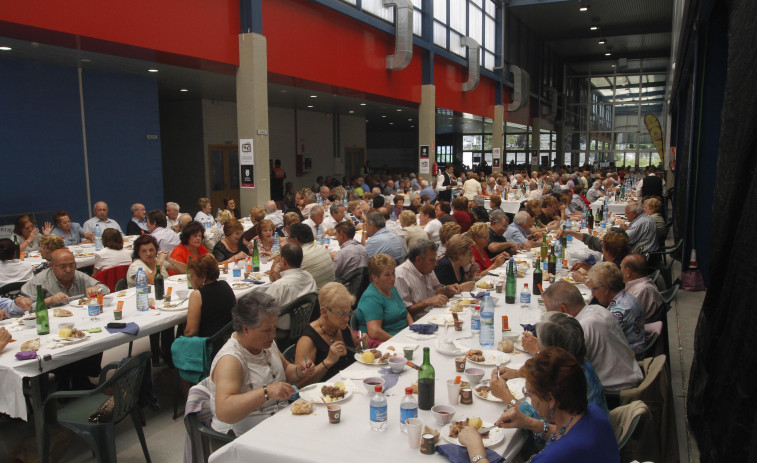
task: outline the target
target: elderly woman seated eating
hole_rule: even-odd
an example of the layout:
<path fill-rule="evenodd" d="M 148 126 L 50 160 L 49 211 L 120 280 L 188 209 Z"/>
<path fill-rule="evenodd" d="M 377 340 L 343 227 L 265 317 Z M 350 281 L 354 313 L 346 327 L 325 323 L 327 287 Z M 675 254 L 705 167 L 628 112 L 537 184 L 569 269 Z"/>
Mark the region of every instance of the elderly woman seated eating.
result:
<path fill-rule="evenodd" d="M 287 400 L 295 391 L 292 383 L 311 377 L 315 371 L 312 361 L 305 361 L 298 365 L 289 363 L 283 356 L 274 342 L 277 318 L 281 308 L 270 295 L 260 292 L 251 292 L 238 300 L 232 311 L 234 333 L 214 358 L 211 366 L 209 387 L 213 414 L 212 427 L 219 432 L 226 433 L 230 431 L 239 436 L 276 412 L 287 407 Z"/>

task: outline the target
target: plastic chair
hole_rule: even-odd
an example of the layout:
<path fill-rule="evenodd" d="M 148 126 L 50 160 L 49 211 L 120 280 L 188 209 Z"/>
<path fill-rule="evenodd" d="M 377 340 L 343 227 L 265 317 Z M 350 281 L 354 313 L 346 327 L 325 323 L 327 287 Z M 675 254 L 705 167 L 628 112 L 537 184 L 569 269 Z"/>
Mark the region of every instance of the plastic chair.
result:
<path fill-rule="evenodd" d="M 284 350 L 291 345 L 296 343 L 305 327 L 311 320 L 311 315 L 317 303 L 318 298 L 316 293 L 311 293 L 300 297 L 282 308 L 279 317 L 289 314 L 291 320 L 288 338 L 280 343 L 278 341 L 279 348 Z"/>
<path fill-rule="evenodd" d="M 615 432 L 619 450 L 624 447 L 628 443 L 642 418 L 650 413 L 649 409 L 643 401 L 637 400 L 627 405 L 621 406 L 614 409 L 609 412 L 609 418 L 612 426 Z"/>
<path fill-rule="evenodd" d="M 659 337 L 659 333 L 653 332 L 647 336 L 643 349 L 639 352 L 635 354 L 637 360 L 642 360 L 647 357 L 652 355 L 647 355 L 651 349 L 655 346 L 657 341 Z M 663 322 L 657 322 L 661 324 Z"/>
<path fill-rule="evenodd" d="M 670 288 L 662 292 L 661 293 L 662 296 L 664 301 L 669 304 L 674 300 L 678 291 L 680 286 L 679 284 L 675 284 Z"/>
<path fill-rule="evenodd" d="M 128 283 L 125 277 L 116 282 L 114 291 L 120 291 L 128 289 Z"/>
<path fill-rule="evenodd" d="M 234 437 L 227 434 L 223 434 L 211 428 L 210 423 L 212 416 L 210 409 L 210 397 L 207 385 L 209 379 L 207 378 L 198 384 L 192 387 L 189 392 L 184 422 L 188 437 L 188 444 L 185 448 L 185 461 L 189 460 L 197 463 L 202 462 L 207 463 L 211 453 L 210 444 L 211 439 L 227 443 L 233 441 Z M 186 457 L 191 455 L 191 460 Z"/>
<path fill-rule="evenodd" d="M 287 361 L 291 363 L 295 363 L 296 344 L 292 344 L 284 350 L 282 354 Z"/>
<path fill-rule="evenodd" d="M 675 244 L 669 247 L 664 247 L 657 251 L 646 253 L 645 255 L 647 262 L 654 262 L 658 259 L 660 263 L 657 268 L 660 270 L 665 282 L 666 287 L 672 287 L 672 266 L 674 259 L 673 255 L 680 249 L 683 243 L 683 239 L 679 239 Z"/>
<path fill-rule="evenodd" d="M 110 292 L 117 291 L 116 286 L 120 280 L 125 279 L 128 269 L 131 265 L 121 265 L 102 270 L 92 277 L 110 288 Z"/>
<path fill-rule="evenodd" d="M 0 286 L 0 297 L 11 299 L 14 299 L 20 295 L 20 291 L 23 286 L 26 282 L 16 282 L 8 283 L 4 285 Z"/>
<path fill-rule="evenodd" d="M 657 281 L 660 275 L 660 270 L 658 269 L 657 268 L 654 272 L 649 275 L 650 280 L 657 285 Z"/>
<path fill-rule="evenodd" d="M 355 309 L 360 298 L 370 282 L 370 280 L 367 268 L 363 267 L 352 271 L 336 281 L 342 283 L 355 298 L 355 302 L 352 308 Z"/>
<path fill-rule="evenodd" d="M 71 430 L 86 440 L 93 450 L 95 456 L 99 462 L 117 462 L 114 425 L 130 415 L 138 436 L 146 461 L 151 462 L 146 443 L 139 415 L 138 404 L 140 387 L 144 370 L 151 355 L 150 352 L 143 352 L 127 361 L 121 368 L 118 362 L 111 363 L 103 368 L 100 375 L 100 384 L 97 388 L 87 391 L 62 391 L 51 394 L 45 402 L 45 427 L 58 424 Z M 97 410 L 99 406 L 112 397 L 104 392 L 108 389 L 112 390 L 114 403 L 112 420 L 102 423 L 93 423 L 88 420 L 91 414 Z M 57 400 L 74 399 L 59 410 Z M 105 380 L 107 372 L 116 369 L 110 379 Z"/>

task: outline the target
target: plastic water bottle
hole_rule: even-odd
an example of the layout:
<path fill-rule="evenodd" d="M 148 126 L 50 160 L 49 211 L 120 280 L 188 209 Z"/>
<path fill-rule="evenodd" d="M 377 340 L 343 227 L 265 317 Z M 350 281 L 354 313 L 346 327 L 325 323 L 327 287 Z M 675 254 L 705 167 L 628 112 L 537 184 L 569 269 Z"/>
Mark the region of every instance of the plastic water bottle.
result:
<path fill-rule="evenodd" d="M 400 411 L 401 431 L 407 433 L 407 429 L 406 420 L 409 418 L 417 418 L 418 414 L 418 404 L 412 393 L 412 387 L 405 387 L 405 395 L 400 404 Z"/>
<path fill-rule="evenodd" d="M 521 308 L 526 309 L 530 309 L 531 305 L 531 292 L 528 286 L 528 283 L 525 283 L 523 288 L 520 294 L 520 298 Z"/>
<path fill-rule="evenodd" d="M 376 385 L 374 394 L 371 396 L 369 417 L 371 430 L 381 432 L 385 431 L 387 426 L 387 401 L 382 389 L 382 385 Z"/>
<path fill-rule="evenodd" d="M 562 263 L 561 265 L 562 260 L 561 255 L 562 257 L 562 244 L 561 240 L 557 239 L 556 239 L 554 243 L 553 249 L 557 259 L 556 266 L 556 272 L 559 272 L 562 268 Z"/>
<path fill-rule="evenodd" d="M 572 229 L 572 225 L 571 220 L 569 216 L 566 216 L 565 227 L 567 227 L 568 230 L 570 230 Z"/>
<path fill-rule="evenodd" d="M 480 308 L 479 306 L 475 306 L 475 310 L 472 312 L 471 317 L 471 329 L 472 333 L 476 334 L 479 333 L 480 329 Z"/>
<path fill-rule="evenodd" d="M 278 233 L 279 232 L 274 232 L 273 236 L 272 253 L 273 255 L 279 254 L 280 248 L 280 239 Z"/>
<path fill-rule="evenodd" d="M 139 267 L 135 277 L 136 287 L 136 295 L 137 311 L 145 311 L 149 310 L 149 289 L 146 275 L 142 268 L 143 267 Z"/>
<path fill-rule="evenodd" d="M 480 318 L 480 323 L 479 342 L 482 347 L 494 347 L 494 303 L 492 298 L 487 292 L 482 300 Z"/>
<path fill-rule="evenodd" d="M 317 225 L 316 228 L 316 240 L 318 244 L 323 244 L 323 236 L 321 226 Z"/>
<path fill-rule="evenodd" d="M 94 232 L 95 238 L 95 250 L 98 251 L 103 249 L 102 238 L 102 230 L 98 223 L 96 224 Z"/>
<path fill-rule="evenodd" d="M 587 225 L 587 222 L 586 213 L 584 213 L 581 218 L 581 229 L 585 229 Z"/>
<path fill-rule="evenodd" d="M 242 274 L 242 261 L 237 261 L 233 268 L 232 273 L 233 279 L 237 280 L 241 278 Z"/>

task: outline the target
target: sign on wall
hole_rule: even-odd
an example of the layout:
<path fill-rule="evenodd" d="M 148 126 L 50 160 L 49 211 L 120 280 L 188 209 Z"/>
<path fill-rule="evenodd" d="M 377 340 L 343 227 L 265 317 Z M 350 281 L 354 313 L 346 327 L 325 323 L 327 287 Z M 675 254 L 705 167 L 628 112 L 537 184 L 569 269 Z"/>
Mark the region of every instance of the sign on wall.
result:
<path fill-rule="evenodd" d="M 492 166 L 495 167 L 500 167 L 501 161 L 501 149 L 499 148 L 493 148 L 492 151 Z"/>
<path fill-rule="evenodd" d="M 422 174 L 429 174 L 430 172 L 429 159 L 421 159 L 420 162 L 420 166 L 419 173 Z"/>
<path fill-rule="evenodd" d="M 419 150 L 419 155 L 420 159 L 429 159 L 430 148 L 429 145 L 420 145 Z"/>
<path fill-rule="evenodd" d="M 241 188 L 255 188 L 254 175 L 254 158 L 253 139 L 240 139 L 239 143 L 240 151 L 239 155 L 240 169 L 240 184 Z"/>

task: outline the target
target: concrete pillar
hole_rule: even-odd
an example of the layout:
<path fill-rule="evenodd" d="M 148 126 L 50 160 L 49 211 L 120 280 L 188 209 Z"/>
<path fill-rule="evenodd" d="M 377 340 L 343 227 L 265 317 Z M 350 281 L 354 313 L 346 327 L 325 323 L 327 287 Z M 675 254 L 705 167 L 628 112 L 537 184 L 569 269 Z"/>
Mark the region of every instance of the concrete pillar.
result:
<path fill-rule="evenodd" d="M 492 129 L 492 147 L 494 153 L 498 148 L 500 155 L 499 166 L 495 166 L 495 162 L 494 155 L 492 158 L 492 172 L 500 172 L 504 169 L 502 167 L 504 163 L 505 156 L 504 135 L 503 137 L 504 129 L 504 121 L 505 105 L 495 105 L 494 110 L 494 117 Z"/>
<path fill-rule="evenodd" d="M 419 107 L 418 124 L 418 134 L 419 146 L 429 145 L 429 155 L 427 168 L 420 164 L 426 160 L 420 158 L 420 147 L 418 151 L 418 174 L 433 184 L 434 178 L 432 173 L 432 167 L 435 161 L 435 117 L 436 113 L 435 94 L 435 85 L 422 85 L 421 102 Z"/>
<path fill-rule="evenodd" d="M 530 150 L 527 154 L 526 164 L 531 166 L 532 171 L 534 167 L 531 162 L 531 156 L 534 151 L 540 156 L 540 135 L 541 121 L 539 117 L 534 117 L 533 121 L 531 137 L 532 142 L 528 149 Z"/>
<path fill-rule="evenodd" d="M 255 168 L 254 170 L 255 188 L 240 188 L 241 211 L 248 211 L 250 207 L 257 205 L 263 205 L 270 197 L 268 101 L 267 96 L 267 53 L 266 36 L 254 33 L 239 34 L 239 46 L 240 62 L 236 78 L 236 92 L 238 139 L 253 139 L 254 159 Z"/>

